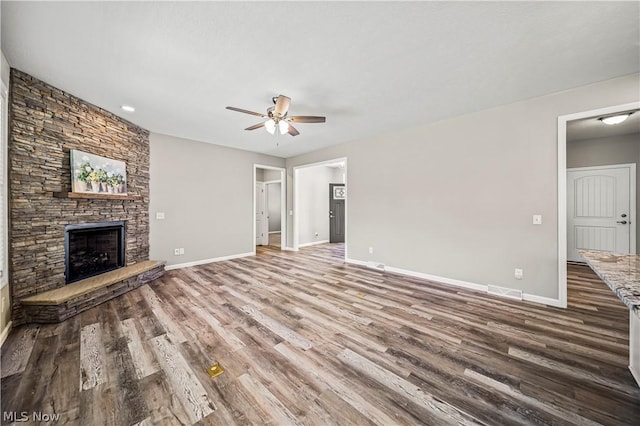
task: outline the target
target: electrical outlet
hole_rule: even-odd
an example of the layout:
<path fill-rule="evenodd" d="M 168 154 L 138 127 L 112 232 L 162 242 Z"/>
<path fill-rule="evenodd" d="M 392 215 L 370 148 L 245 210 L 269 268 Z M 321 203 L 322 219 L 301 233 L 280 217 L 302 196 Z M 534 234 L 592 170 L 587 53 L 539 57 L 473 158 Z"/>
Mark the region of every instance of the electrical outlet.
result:
<path fill-rule="evenodd" d="M 179 253 L 180 255 L 184 255 L 185 253 L 185 252 L 184 248 L 179 248 Z"/>
<path fill-rule="evenodd" d="M 180 250 L 179 248 L 175 248 L 174 250 L 174 254 L 175 256 L 179 256 L 180 254 Z"/>
<path fill-rule="evenodd" d="M 522 280 L 523 278 L 523 269 L 519 268 L 516 268 L 514 272 L 514 277 L 519 280 Z"/>
<path fill-rule="evenodd" d="M 317 232 L 316 231 L 314 235 L 316 239 L 317 238 L 319 237 L 319 233 Z"/>
<path fill-rule="evenodd" d="M 537 215 L 533 215 L 533 224 L 536 225 L 541 225 L 542 223 L 542 215 L 536 214 Z"/>
<path fill-rule="evenodd" d="M 374 251 L 373 247 L 369 247 L 368 252 L 369 250 L 369 254 L 373 254 L 374 252 Z"/>
<path fill-rule="evenodd" d="M 165 218 L 165 213 L 163 212 L 156 212 L 156 219 L 159 220 L 164 220 Z"/>

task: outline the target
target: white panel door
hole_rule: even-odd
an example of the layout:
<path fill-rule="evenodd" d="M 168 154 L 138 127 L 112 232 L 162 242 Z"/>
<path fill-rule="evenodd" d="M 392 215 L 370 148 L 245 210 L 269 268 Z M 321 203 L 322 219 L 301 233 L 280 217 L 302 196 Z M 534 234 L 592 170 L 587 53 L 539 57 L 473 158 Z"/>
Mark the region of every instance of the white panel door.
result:
<path fill-rule="evenodd" d="M 567 234 L 568 250 L 567 257 L 569 261 L 584 261 L 577 252 L 578 249 L 600 250 L 626 254 L 630 253 L 631 208 L 630 203 L 631 196 L 630 167 L 619 167 L 567 169 Z"/>
<path fill-rule="evenodd" d="M 256 199 L 255 209 L 256 215 L 256 245 L 268 245 L 268 234 L 266 231 L 265 233 L 267 221 L 266 207 L 265 190 L 265 184 L 261 182 L 256 182 L 256 189 L 255 187 Z"/>

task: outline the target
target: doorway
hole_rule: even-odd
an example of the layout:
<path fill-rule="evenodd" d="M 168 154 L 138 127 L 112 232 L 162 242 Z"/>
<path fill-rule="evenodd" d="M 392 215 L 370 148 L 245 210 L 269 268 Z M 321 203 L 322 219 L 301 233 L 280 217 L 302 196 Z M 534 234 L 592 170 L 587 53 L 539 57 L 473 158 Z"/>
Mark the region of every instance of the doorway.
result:
<path fill-rule="evenodd" d="M 254 255 L 256 246 L 269 246 L 283 250 L 285 245 L 281 243 L 286 240 L 286 225 L 287 221 L 286 212 L 286 169 L 277 167 L 254 164 L 254 178 L 253 209 L 254 223 L 253 227 Z"/>
<path fill-rule="evenodd" d="M 337 241 L 341 240 L 345 244 L 344 251 L 345 259 L 347 255 L 346 244 L 348 240 L 348 203 L 346 198 L 347 182 L 347 162 L 345 157 L 331 160 L 293 167 L 293 232 L 292 245 L 294 250 L 311 245 L 329 243 L 333 240 L 331 236 L 331 223 L 338 223 L 340 236 Z M 335 222 L 336 217 L 331 218 L 335 210 L 331 210 L 332 192 L 330 183 L 342 188 L 338 195 L 343 197 L 340 212 L 339 222 Z M 326 194 L 330 190 L 329 198 Z"/>
<path fill-rule="evenodd" d="M 631 116 L 640 114 L 640 102 L 625 104 L 571 114 L 558 117 L 558 153 L 557 157 L 558 161 L 558 201 L 558 291 L 558 301 L 554 306 L 567 308 L 567 288 L 568 230 L 567 181 L 567 174 L 568 168 L 575 168 L 583 165 L 587 166 L 606 165 L 606 164 L 582 164 L 578 165 L 572 162 L 572 156 L 566 156 L 572 148 L 570 145 L 576 132 L 586 129 L 592 139 L 606 137 L 605 133 L 599 132 L 610 131 L 614 126 L 609 126 L 609 131 L 603 124 L 597 128 L 588 126 L 591 124 L 595 125 L 600 117 L 612 115 L 622 112 L 637 111 Z M 635 254 L 635 232 L 630 232 L 630 251 Z M 635 222 L 635 204 L 632 200 L 630 208 L 634 211 L 631 221 Z M 614 161 L 607 164 L 623 163 L 629 163 L 628 157 L 625 161 Z M 612 153 L 609 145 L 606 153 Z M 633 158 L 640 160 L 640 154 Z M 632 198 L 637 198 L 633 193 Z M 624 214 L 623 211 L 616 214 Z M 590 138 L 586 136 L 585 140 Z"/>

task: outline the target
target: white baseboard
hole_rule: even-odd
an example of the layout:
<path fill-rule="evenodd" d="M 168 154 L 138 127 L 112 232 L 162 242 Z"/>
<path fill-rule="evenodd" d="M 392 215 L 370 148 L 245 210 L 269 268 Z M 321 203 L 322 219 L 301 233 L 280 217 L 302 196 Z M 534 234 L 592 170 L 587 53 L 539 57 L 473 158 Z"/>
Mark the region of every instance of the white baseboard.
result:
<path fill-rule="evenodd" d="M 301 248 L 316 245 L 320 244 L 329 243 L 329 240 L 322 240 L 320 241 L 316 241 L 309 243 L 300 244 L 299 243 L 298 248 Z"/>
<path fill-rule="evenodd" d="M 473 290 L 487 292 L 488 290 L 488 286 L 464 281 L 417 272 L 393 267 L 385 266 L 387 271 L 409 276 L 428 280 L 451 285 L 465 288 Z"/>
<path fill-rule="evenodd" d="M 344 262 L 348 263 L 361 266 L 367 266 L 367 261 L 363 261 L 359 260 L 346 258 Z"/>
<path fill-rule="evenodd" d="M 281 247 L 282 250 L 287 251 L 297 251 L 299 250 L 292 248 L 294 247 L 283 246 L 285 247 Z"/>
<path fill-rule="evenodd" d="M 0 348 L 8 336 L 9 333 L 12 327 L 12 321 L 9 321 L 8 323 L 2 331 L 2 332 L 0 335 Z"/>
<path fill-rule="evenodd" d="M 190 262 L 165 266 L 165 270 L 170 270 L 177 269 L 194 266 L 217 262 L 239 258 L 253 256 L 255 256 L 255 252 L 247 252 L 249 253 L 244 253 L 226 256 L 216 258 L 206 259 Z"/>
<path fill-rule="evenodd" d="M 559 299 L 555 299 L 524 293 L 523 294 L 522 300 L 550 306 L 562 308 L 566 308 Z"/>
<path fill-rule="evenodd" d="M 635 371 L 633 367 L 630 364 L 629 367 L 628 367 L 638 386 L 640 386 L 640 371 Z"/>
<path fill-rule="evenodd" d="M 487 285 L 480 284 L 459 280 L 422 273 L 389 266 L 385 266 L 386 271 L 408 276 L 419 278 L 459 287 L 470 289 L 487 293 L 489 289 Z M 522 300 L 557 307 L 563 307 L 559 299 L 555 299 L 539 296 L 523 293 Z M 360 260 L 346 258 L 345 262 L 352 264 L 366 267 L 369 262 Z"/>

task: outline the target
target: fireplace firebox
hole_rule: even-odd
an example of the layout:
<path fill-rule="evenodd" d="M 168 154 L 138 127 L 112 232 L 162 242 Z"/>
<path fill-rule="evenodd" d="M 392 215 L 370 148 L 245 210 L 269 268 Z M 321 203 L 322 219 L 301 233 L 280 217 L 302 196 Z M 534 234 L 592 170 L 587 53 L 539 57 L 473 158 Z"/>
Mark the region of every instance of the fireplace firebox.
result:
<path fill-rule="evenodd" d="M 65 275 L 67 284 L 119 268 L 124 266 L 125 258 L 125 221 L 112 221 L 107 222 L 66 225 L 65 230 L 65 262 L 66 270 Z"/>

